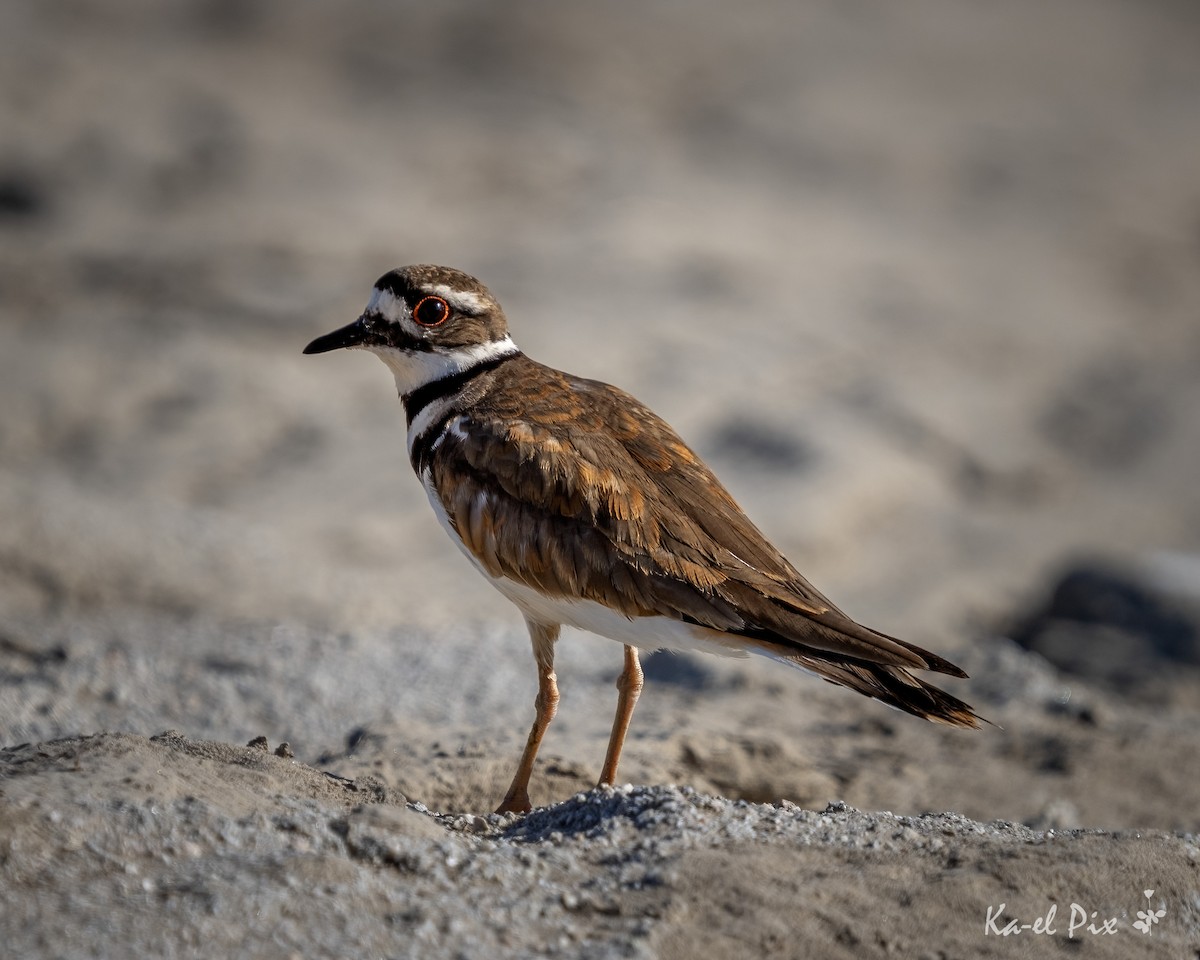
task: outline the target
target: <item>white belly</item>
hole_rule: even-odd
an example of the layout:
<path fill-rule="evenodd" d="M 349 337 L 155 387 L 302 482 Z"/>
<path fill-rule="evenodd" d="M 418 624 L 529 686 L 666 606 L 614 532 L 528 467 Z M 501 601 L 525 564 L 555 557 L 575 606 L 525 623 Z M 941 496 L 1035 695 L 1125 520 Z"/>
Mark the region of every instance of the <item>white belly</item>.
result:
<path fill-rule="evenodd" d="M 664 649 L 679 651 L 698 651 L 725 656 L 746 657 L 745 650 L 723 641 L 728 635 L 667 617 L 629 617 L 596 601 L 547 596 L 528 586 L 506 578 L 494 578 L 464 545 L 454 529 L 426 470 L 421 479 L 438 521 L 458 548 L 489 583 L 518 607 L 527 619 L 546 625 L 560 624 L 573 627 L 649 651 Z"/>

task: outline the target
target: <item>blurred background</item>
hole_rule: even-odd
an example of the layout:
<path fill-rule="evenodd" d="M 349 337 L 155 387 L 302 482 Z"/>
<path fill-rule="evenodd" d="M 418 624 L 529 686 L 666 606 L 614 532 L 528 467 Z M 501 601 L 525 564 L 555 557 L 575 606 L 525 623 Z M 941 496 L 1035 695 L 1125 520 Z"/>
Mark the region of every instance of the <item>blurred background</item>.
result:
<path fill-rule="evenodd" d="M 244 740 L 269 724 L 309 759 L 344 736 L 416 714 L 470 731 L 488 722 L 522 740 L 534 681 L 519 615 L 477 578 L 438 527 L 405 458 L 402 415 L 388 371 L 366 354 L 301 357 L 305 343 L 357 316 L 379 274 L 407 262 L 444 262 L 479 276 L 505 304 L 516 341 L 537 360 L 628 388 L 675 425 L 793 562 L 855 617 L 961 660 L 977 683 L 954 689 L 1005 723 L 993 749 L 1032 770 L 1004 796 L 927 789 L 914 802 L 1027 819 L 1137 820 L 1078 780 L 1067 807 L 1043 814 L 1070 773 L 1064 711 L 1093 739 L 1107 697 L 1167 712 L 1179 736 L 1195 727 L 1200 518 L 1200 12 L 1176 0 L 988 4 L 852 2 L 442 2 L 24 2 L 0 6 L 0 741 L 11 742 L 106 727 L 151 732 L 172 722 L 192 733 Z M 748 703 L 768 689 L 809 733 L 854 698 L 768 666 L 660 660 L 659 683 L 690 718 L 714 692 Z M 620 652 L 608 641 L 569 637 L 560 725 L 600 758 L 608 706 L 586 717 L 568 702 L 609 704 Z M 858 791 L 850 760 L 819 787 L 855 802 L 908 802 Z M 656 708 L 643 704 L 647 734 L 630 772 L 655 777 Z M 1028 744 L 1009 720 L 1034 710 L 1050 732 Z M 1186 819 L 1177 783 L 1153 820 Z M 767 780 L 762 797 L 803 794 Z M 1027 660 L 1012 638 L 1050 658 Z M 1061 785 L 1030 795 L 1035 778 Z"/>

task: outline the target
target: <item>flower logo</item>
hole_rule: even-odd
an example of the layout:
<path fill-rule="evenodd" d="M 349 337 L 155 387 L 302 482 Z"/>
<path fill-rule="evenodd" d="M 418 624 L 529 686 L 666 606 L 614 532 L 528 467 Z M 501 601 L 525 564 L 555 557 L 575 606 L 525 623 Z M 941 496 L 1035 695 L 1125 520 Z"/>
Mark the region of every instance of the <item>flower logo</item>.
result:
<path fill-rule="evenodd" d="M 1154 893 L 1153 889 L 1147 889 L 1143 891 L 1147 903 L 1146 909 L 1135 911 L 1139 919 L 1133 922 L 1133 927 L 1144 934 L 1152 934 L 1152 928 L 1166 913 L 1165 908 L 1153 909 L 1150 901 Z"/>

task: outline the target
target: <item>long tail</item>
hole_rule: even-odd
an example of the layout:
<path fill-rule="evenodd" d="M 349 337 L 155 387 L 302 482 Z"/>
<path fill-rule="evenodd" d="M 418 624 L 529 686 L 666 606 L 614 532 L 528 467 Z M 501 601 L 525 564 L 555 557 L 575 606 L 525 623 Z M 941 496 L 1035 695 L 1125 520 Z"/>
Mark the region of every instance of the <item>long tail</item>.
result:
<path fill-rule="evenodd" d="M 873 664 L 840 664 L 803 657 L 788 657 L 796 666 L 814 673 L 831 683 L 847 687 L 902 711 L 933 722 L 961 728 L 977 728 L 988 721 L 977 715 L 970 705 L 912 674 L 906 668 Z"/>
<path fill-rule="evenodd" d="M 737 628 L 713 629 L 713 639 L 729 647 L 729 638 L 739 637 L 743 649 L 804 670 L 834 684 L 844 686 L 905 712 L 930 721 L 956 727 L 975 728 L 988 721 L 978 716 L 971 706 L 914 675 L 914 669 L 965 679 L 968 674 L 951 662 L 923 648 L 860 624 L 829 603 L 805 582 L 810 610 L 790 596 L 766 595 L 745 584 L 725 585 L 723 599 L 729 604 L 728 614 L 743 621 Z"/>
<path fill-rule="evenodd" d="M 876 663 L 811 648 L 800 652 L 803 647 L 793 641 L 773 642 L 760 635 L 750 647 L 753 651 L 813 674 L 833 684 L 847 687 L 906 713 L 937 723 L 963 728 L 978 728 L 989 721 L 979 716 L 970 705 L 916 676 L 905 666 Z M 905 647 L 928 661 L 924 668 L 964 679 L 968 675 L 952 664 L 914 645 L 904 643 Z"/>

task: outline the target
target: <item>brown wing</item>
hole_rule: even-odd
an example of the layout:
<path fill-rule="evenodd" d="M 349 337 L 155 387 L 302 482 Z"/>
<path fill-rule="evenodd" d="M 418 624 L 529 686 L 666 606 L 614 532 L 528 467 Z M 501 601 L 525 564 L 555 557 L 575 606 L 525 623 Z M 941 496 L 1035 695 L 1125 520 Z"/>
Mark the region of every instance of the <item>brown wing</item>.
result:
<path fill-rule="evenodd" d="M 521 357 L 501 368 L 496 386 L 466 412 L 462 431 L 450 431 L 429 460 L 436 490 L 464 542 L 492 575 L 508 577 L 555 596 L 583 596 L 634 616 L 665 615 L 747 638 L 748 643 L 813 670 L 813 663 L 834 662 L 850 670 L 905 666 L 965 676 L 957 667 L 923 649 L 872 630 L 851 620 L 802 577 L 753 525 L 713 474 L 665 422 L 629 395 L 607 384 L 571 377 Z M 859 687 L 847 674 L 833 681 Z"/>

